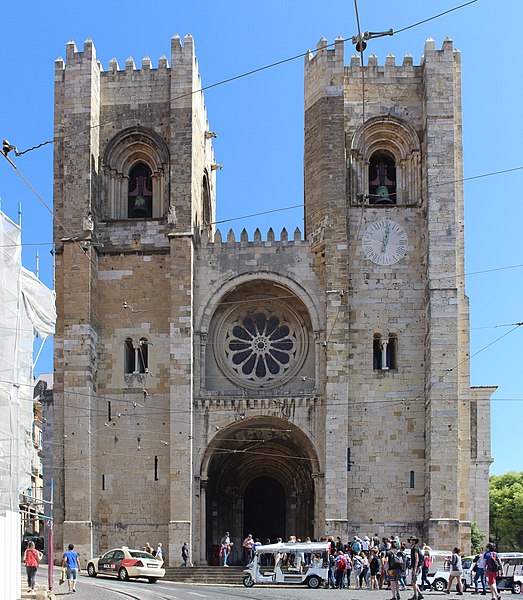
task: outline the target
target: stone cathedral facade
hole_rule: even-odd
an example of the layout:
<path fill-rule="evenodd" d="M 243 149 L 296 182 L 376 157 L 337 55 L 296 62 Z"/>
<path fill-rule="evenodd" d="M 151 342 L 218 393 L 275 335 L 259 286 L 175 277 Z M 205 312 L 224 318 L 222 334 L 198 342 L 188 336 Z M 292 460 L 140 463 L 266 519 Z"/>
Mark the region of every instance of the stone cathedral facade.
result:
<path fill-rule="evenodd" d="M 235 234 L 216 231 L 216 161 L 191 36 L 171 39 L 171 55 L 153 68 L 147 57 L 138 69 L 130 58 L 121 69 L 114 58 L 104 71 L 89 39 L 80 52 L 71 41 L 55 66 L 55 229 L 58 324 L 55 342 L 55 537 L 58 550 L 72 541 L 85 557 L 123 544 L 135 547 L 162 542 L 170 564 L 177 564 L 181 543 L 189 541 L 193 562 L 203 564 L 226 529 L 239 549 L 247 532 L 261 538 L 364 534 L 417 534 L 434 548 L 469 547 L 471 520 L 488 532 L 488 478 L 490 458 L 490 388 L 469 388 L 469 308 L 464 286 L 464 252 L 460 56 L 449 39 L 439 49 L 428 39 L 420 66 L 407 55 L 399 66 L 390 54 L 382 65 L 371 54 L 364 68 L 366 103 L 362 112 L 362 67 L 357 56 L 346 67 L 342 40 L 325 49 L 326 39 L 305 59 L 305 230 Z"/>

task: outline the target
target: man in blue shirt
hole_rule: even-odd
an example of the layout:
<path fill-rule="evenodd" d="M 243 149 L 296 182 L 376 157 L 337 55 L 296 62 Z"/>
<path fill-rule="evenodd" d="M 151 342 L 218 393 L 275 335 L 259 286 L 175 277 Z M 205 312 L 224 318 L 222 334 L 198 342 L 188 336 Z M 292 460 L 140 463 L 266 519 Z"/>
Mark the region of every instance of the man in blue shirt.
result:
<path fill-rule="evenodd" d="M 67 569 L 67 574 L 68 588 L 70 594 L 76 592 L 76 584 L 78 573 L 80 569 L 80 566 L 78 554 L 74 550 L 74 545 L 69 543 L 68 551 L 64 553 L 62 563 L 62 567 Z"/>

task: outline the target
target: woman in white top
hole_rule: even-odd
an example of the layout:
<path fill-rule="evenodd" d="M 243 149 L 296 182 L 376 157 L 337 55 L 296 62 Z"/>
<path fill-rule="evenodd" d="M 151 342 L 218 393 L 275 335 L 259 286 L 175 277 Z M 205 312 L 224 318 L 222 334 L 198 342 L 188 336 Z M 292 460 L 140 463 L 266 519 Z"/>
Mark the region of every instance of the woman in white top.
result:
<path fill-rule="evenodd" d="M 450 594 L 451 589 L 454 578 L 458 579 L 457 580 L 458 595 L 463 595 L 462 576 L 463 571 L 462 566 L 462 562 L 460 554 L 460 549 L 456 547 L 453 550 L 451 561 L 451 569 L 449 577 L 448 587 L 445 594 Z"/>

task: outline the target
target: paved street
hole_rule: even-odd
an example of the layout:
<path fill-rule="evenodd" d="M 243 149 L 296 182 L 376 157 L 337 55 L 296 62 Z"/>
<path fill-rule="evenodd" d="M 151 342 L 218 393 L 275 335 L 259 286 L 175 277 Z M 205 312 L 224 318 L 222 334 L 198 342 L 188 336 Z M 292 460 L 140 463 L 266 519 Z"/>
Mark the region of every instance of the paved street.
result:
<path fill-rule="evenodd" d="M 99 577 L 92 579 L 85 574 L 81 574 L 77 586 L 77 593 L 73 595 L 75 600 L 223 600 L 231 599 L 242 600 L 302 600 L 322 598 L 353 600 L 390 600 L 390 591 L 377 591 L 348 589 L 340 590 L 310 590 L 304 587 L 256 586 L 250 589 L 240 586 L 215 586 L 159 582 L 154 584 L 138 581 L 122 582 L 112 579 Z M 425 600 L 436 600 L 446 598 L 459 600 L 455 593 L 449 596 L 436 592 L 424 593 Z M 55 594 L 57 599 L 67 596 L 67 583 L 59 587 L 57 574 L 55 585 Z M 43 584 L 47 581 L 45 568 L 40 568 L 37 580 Z M 408 590 L 401 593 L 401 600 L 408 600 L 413 594 Z M 504 599 L 509 600 L 510 596 L 506 594 Z"/>

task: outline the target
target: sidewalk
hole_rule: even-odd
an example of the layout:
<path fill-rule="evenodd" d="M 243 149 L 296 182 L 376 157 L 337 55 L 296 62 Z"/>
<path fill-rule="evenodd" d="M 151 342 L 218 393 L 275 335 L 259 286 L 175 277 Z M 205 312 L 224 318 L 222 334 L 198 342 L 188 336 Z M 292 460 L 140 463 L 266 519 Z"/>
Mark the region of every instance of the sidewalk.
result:
<path fill-rule="evenodd" d="M 25 600 L 25 599 L 38 600 L 56 600 L 54 593 L 48 591 L 47 586 L 37 584 L 37 588 L 35 592 L 27 592 L 27 586 L 24 584 L 22 584 L 22 590 L 20 595 L 20 599 Z"/>
<path fill-rule="evenodd" d="M 26 568 L 22 567 L 21 587 L 21 592 L 19 598 L 22 600 L 56 600 L 54 593 L 53 593 L 48 590 L 47 579 L 47 564 L 43 563 L 39 567 L 37 574 L 36 584 L 36 588 L 35 592 L 27 592 L 27 583 L 25 569 Z M 54 566 L 55 576 L 55 589 L 57 585 L 58 587 L 59 567 Z"/>

